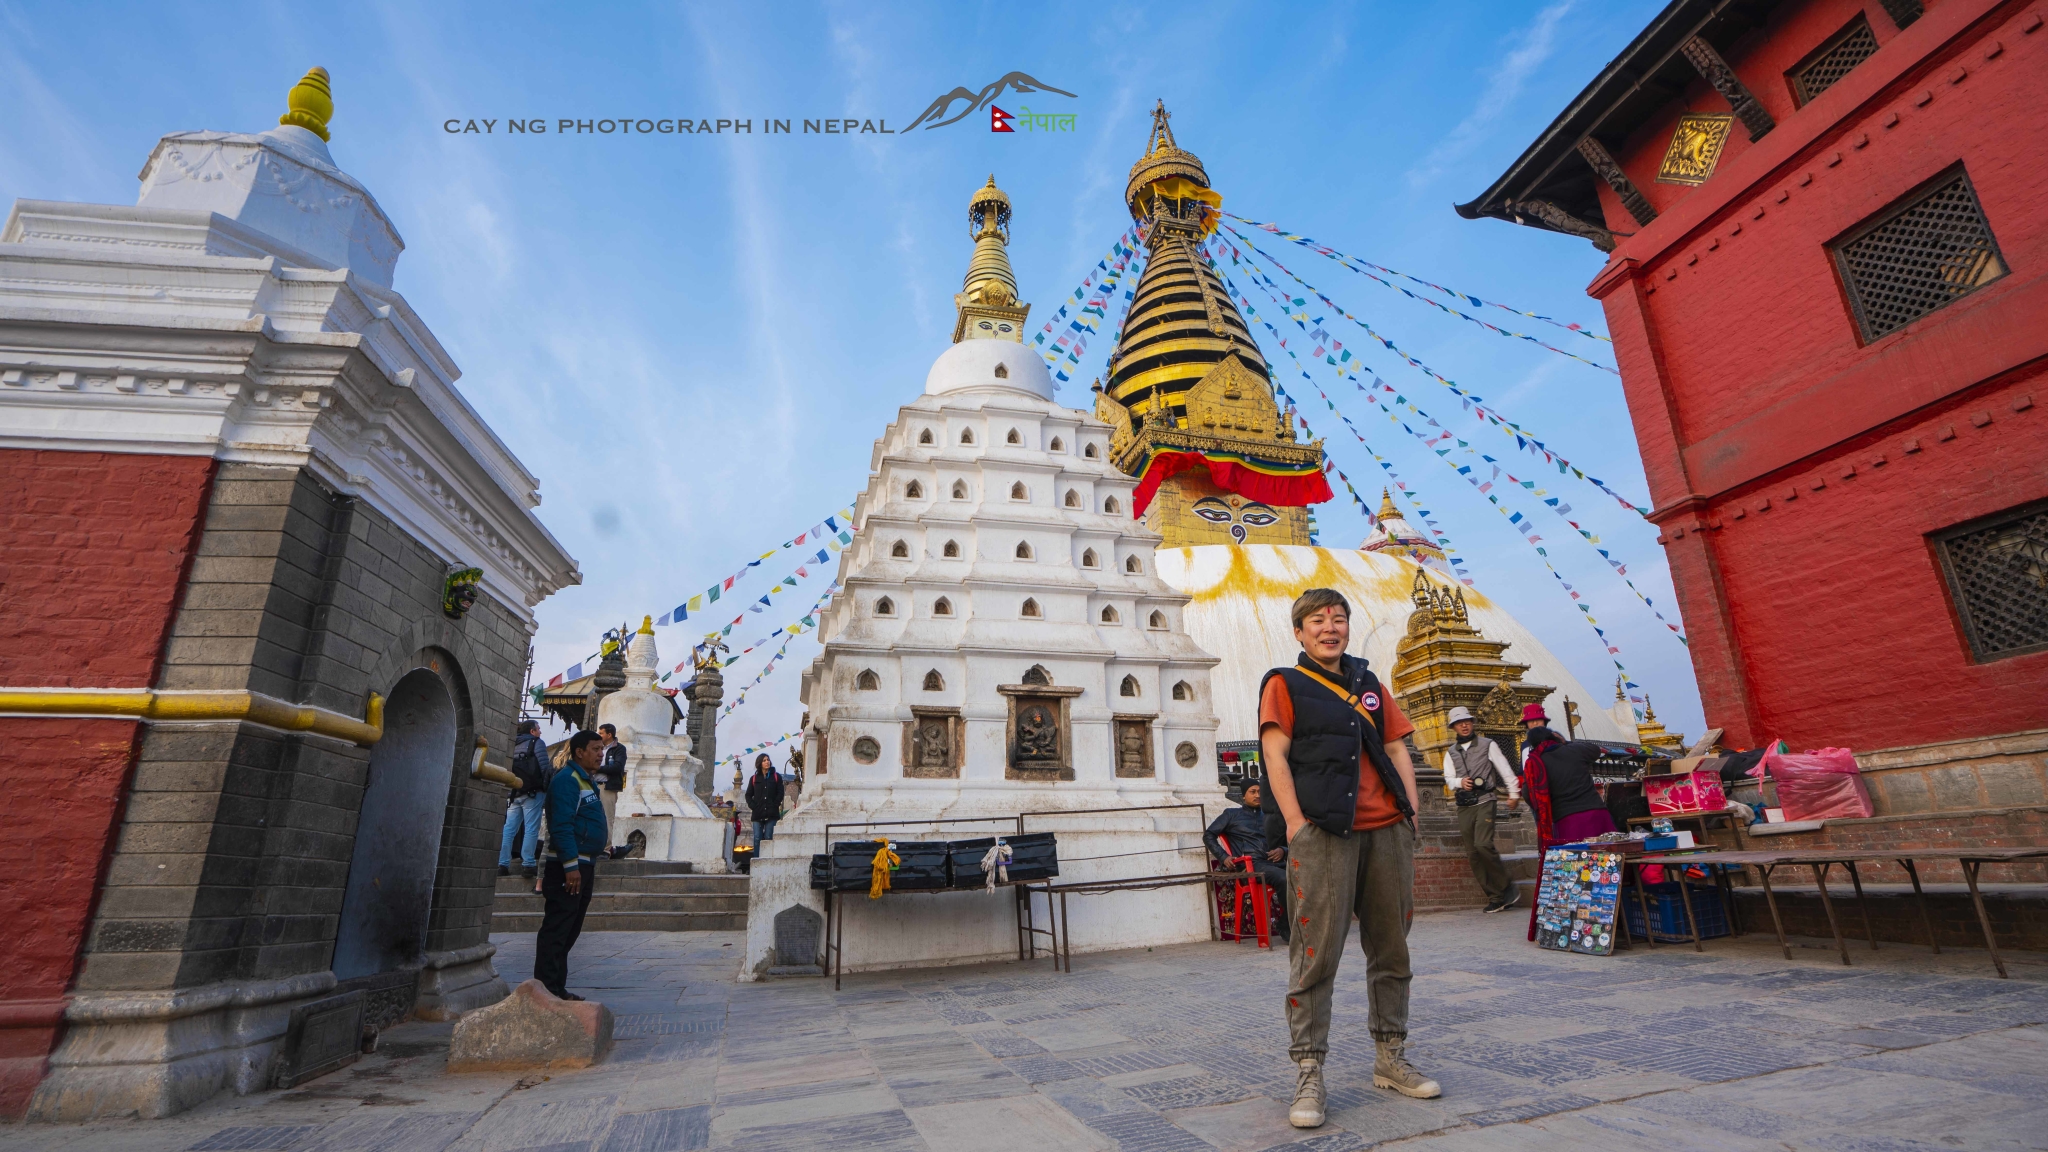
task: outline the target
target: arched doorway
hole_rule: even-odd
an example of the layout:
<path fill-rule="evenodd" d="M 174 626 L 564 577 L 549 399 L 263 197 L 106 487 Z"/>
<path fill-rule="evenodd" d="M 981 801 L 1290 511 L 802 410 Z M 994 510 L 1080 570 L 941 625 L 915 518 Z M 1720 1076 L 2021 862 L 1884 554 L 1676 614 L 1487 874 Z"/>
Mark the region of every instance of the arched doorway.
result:
<path fill-rule="evenodd" d="M 456 748 L 457 720 L 455 705 L 440 676 L 421 667 L 401 678 L 386 703 L 384 735 L 372 750 L 331 968 L 338 980 L 347 980 L 418 964 L 424 952 L 442 828 Z"/>

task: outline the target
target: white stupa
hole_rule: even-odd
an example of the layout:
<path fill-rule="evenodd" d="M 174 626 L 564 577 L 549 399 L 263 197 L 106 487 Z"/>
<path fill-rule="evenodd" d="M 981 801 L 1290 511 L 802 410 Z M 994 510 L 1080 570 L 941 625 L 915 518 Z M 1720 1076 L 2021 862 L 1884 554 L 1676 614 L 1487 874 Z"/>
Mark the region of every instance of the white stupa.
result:
<path fill-rule="evenodd" d="M 777 932 L 810 920 L 790 908 L 823 906 L 806 879 L 810 854 L 869 834 L 829 823 L 1041 814 L 1027 828 L 1057 833 L 1063 880 L 1201 871 L 1200 830 L 1225 804 L 1214 766 L 1215 719 L 1208 677 L 1216 660 L 1191 641 L 1181 616 L 1188 599 L 1158 578 L 1153 560 L 1159 537 L 1130 515 L 1134 481 L 1109 462 L 1110 429 L 1091 415 L 1057 404 L 1045 362 L 1019 340 L 1025 317 L 1005 255 L 1009 201 L 991 180 L 969 207 L 977 246 L 958 306 L 955 342 L 932 366 L 924 388 L 875 443 L 870 482 L 855 508 L 862 535 L 841 557 L 841 592 L 822 614 L 823 652 L 803 677 L 809 778 L 801 806 L 784 819 L 752 868 L 748 976 L 793 959 Z M 1019 940 L 1012 895 L 975 893 L 852 901 L 844 932 L 847 969 L 1014 958 Z M 1207 939 L 1203 887 L 1071 901 L 1073 951 Z M 983 837 L 1005 829 L 962 823 L 935 829 L 877 829 L 901 840 Z M 1197 809 L 1086 815 L 1089 809 L 1196 804 Z"/>
<path fill-rule="evenodd" d="M 646 859 L 690 862 L 695 872 L 724 873 L 724 822 L 713 815 L 695 793 L 696 780 L 705 767 L 692 753 L 692 742 L 687 734 L 675 731 L 676 711 L 669 697 L 654 688 L 660 662 L 650 617 L 627 648 L 626 686 L 599 701 L 599 723 L 612 723 L 627 751 L 626 780 L 617 802 L 617 827 L 612 830 L 613 843 L 626 844 L 635 831 L 644 836 Z"/>

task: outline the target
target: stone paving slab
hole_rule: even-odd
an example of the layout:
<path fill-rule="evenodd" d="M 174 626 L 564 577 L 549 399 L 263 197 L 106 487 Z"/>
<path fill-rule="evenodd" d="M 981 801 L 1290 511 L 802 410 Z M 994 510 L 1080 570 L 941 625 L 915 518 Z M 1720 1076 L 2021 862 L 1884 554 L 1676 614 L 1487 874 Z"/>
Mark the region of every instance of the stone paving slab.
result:
<path fill-rule="evenodd" d="M 617 1047 L 604 1064 L 557 1075 L 444 1072 L 450 1025 L 411 1023 L 385 1032 L 377 1054 L 291 1091 L 216 1099 L 170 1120 L 0 1127 L 0 1152 L 686 1152 L 702 1149 L 857 1152 L 1346 1152 L 1379 1147 L 1432 1152 L 1516 1152 L 1523 1149 L 1804 1152 L 2048 1149 L 2048 955 L 2009 956 L 2015 979 L 1996 980 L 1984 953 L 1888 945 L 1845 968 L 1815 941 L 1788 960 L 1761 935 L 1598 958 L 1543 952 L 1523 941 L 1524 920 L 1452 912 L 1417 917 L 1410 1055 L 1447 1090 L 1439 1101 L 1412 1101 L 1369 1086 L 1373 1049 L 1364 1031 L 1364 964 L 1354 948 L 1342 971 L 1329 1068 L 1330 1124 L 1310 1133 L 1286 1125 L 1293 1080 L 1282 1017 L 1285 955 L 1224 942 L 1086 956 L 1065 976 L 1045 962 L 852 975 L 838 993 L 821 979 L 738 984 L 739 933 L 587 933 L 572 959 L 571 986 L 615 1012 Z M 532 937 L 498 936 L 498 967 L 510 981 L 530 972 Z"/>

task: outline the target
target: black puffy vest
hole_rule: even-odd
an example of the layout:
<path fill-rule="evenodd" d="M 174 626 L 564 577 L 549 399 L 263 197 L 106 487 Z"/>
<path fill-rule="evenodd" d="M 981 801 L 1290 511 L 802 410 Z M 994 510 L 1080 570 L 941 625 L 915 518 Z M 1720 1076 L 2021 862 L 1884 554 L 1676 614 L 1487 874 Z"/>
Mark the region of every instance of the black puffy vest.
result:
<path fill-rule="evenodd" d="M 1361 755 L 1370 761 L 1403 815 L 1413 816 L 1406 788 L 1385 752 L 1381 737 L 1385 724 L 1385 690 L 1365 660 L 1347 654 L 1341 657 L 1342 676 L 1332 677 L 1361 699 L 1372 714 L 1372 725 L 1350 704 L 1300 670 L 1304 666 L 1315 668 L 1319 675 L 1330 675 L 1303 653 L 1295 667 L 1271 669 L 1261 681 L 1261 695 L 1272 676 L 1282 677 L 1292 701 L 1294 724 L 1287 758 L 1298 803 L 1305 819 L 1326 831 L 1348 838 L 1355 822 Z M 1261 804 L 1277 811 L 1270 787 Z"/>

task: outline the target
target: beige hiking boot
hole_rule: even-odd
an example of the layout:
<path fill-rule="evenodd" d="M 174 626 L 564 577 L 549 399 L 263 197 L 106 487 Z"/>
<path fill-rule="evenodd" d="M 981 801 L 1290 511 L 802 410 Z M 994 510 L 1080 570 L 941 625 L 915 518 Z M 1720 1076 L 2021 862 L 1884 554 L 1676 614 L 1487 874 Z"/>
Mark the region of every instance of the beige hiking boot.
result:
<path fill-rule="evenodd" d="M 1441 1095 L 1441 1089 L 1437 1082 L 1423 1076 L 1404 1056 L 1405 1038 L 1376 1041 L 1376 1059 L 1374 1069 L 1374 1087 L 1391 1089 L 1409 1097 L 1422 1099 L 1435 1098 Z"/>
<path fill-rule="evenodd" d="M 1309 1129 L 1320 1127 L 1325 1123 L 1325 1091 L 1320 1060 L 1303 1059 L 1298 1062 L 1297 1085 L 1295 1097 L 1289 1113 L 1290 1124 L 1295 1127 Z"/>

